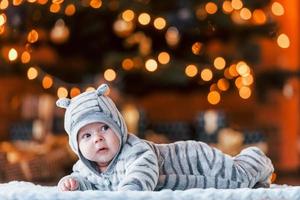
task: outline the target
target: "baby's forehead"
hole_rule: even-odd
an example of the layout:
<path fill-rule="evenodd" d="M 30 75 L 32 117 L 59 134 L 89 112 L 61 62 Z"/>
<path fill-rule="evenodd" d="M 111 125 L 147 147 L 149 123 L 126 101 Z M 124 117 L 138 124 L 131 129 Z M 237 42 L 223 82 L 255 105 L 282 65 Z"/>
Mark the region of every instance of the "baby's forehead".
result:
<path fill-rule="evenodd" d="M 90 123 L 84 126 L 79 129 L 79 132 L 90 129 L 92 129 L 100 127 L 107 125 L 106 123 L 100 122 L 93 122 L 95 123 Z"/>

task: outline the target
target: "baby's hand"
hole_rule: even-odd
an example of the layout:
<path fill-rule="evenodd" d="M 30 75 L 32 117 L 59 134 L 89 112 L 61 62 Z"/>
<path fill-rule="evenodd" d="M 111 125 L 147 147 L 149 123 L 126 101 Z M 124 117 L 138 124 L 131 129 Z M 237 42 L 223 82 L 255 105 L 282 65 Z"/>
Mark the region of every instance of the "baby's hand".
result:
<path fill-rule="evenodd" d="M 78 189 L 79 185 L 78 181 L 76 179 L 72 178 L 66 178 L 66 179 L 62 181 L 59 185 L 59 190 L 62 191 L 73 191 Z"/>

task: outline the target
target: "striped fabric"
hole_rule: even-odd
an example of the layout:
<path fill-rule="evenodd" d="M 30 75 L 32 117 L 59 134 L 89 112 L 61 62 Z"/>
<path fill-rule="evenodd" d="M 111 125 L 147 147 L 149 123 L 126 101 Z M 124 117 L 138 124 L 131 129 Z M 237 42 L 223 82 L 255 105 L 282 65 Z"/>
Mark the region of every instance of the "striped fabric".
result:
<path fill-rule="evenodd" d="M 267 183 L 269 178 L 273 171 L 273 167 L 270 159 L 263 154 L 262 151 L 255 147 L 245 148 L 237 157 L 232 157 L 222 153 L 217 149 L 211 147 L 204 143 L 195 141 L 184 141 L 168 144 L 154 144 L 140 139 L 133 135 L 129 134 L 128 139 L 124 146 L 115 163 L 112 171 L 96 174 L 79 160 L 73 167 L 74 172 L 70 176 L 76 177 L 80 182 L 80 190 L 92 189 L 116 191 L 137 190 L 159 190 L 163 189 L 182 190 L 193 188 L 237 188 L 248 187 L 252 188 L 257 183 Z"/>
<path fill-rule="evenodd" d="M 263 152 L 254 146 L 243 150 L 240 154 L 235 157 L 228 156 L 204 143 L 196 141 L 181 141 L 169 144 L 155 144 L 141 139 L 129 133 L 128 135 L 126 125 L 123 118 L 113 102 L 106 94 L 108 89 L 108 85 L 101 85 L 96 91 L 86 92 L 72 99 L 61 99 L 57 101 L 57 106 L 66 108 L 65 119 L 65 129 L 69 136 L 69 143 L 74 152 L 78 155 L 80 159 L 73 167 L 73 173 L 61 179 L 60 184 L 68 177 L 75 177 L 79 182 L 79 190 L 94 190 L 125 191 L 129 190 L 148 191 L 167 189 L 178 190 L 183 190 L 191 188 L 230 188 L 253 187 L 258 183 L 264 184 L 268 182 L 273 170 L 273 166 L 269 158 L 265 156 Z M 77 138 L 78 129 L 92 122 L 103 122 L 113 129 L 121 141 L 119 151 L 109 165 L 105 172 L 100 173 L 95 164 L 83 157 L 78 149 Z"/>

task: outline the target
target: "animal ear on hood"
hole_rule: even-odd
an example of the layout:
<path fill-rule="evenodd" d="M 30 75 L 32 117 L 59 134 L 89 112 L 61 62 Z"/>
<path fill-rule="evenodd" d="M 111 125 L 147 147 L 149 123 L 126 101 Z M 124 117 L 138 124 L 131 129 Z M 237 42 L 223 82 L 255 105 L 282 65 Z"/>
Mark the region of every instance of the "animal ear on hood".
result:
<path fill-rule="evenodd" d="M 106 84 L 102 84 L 97 88 L 96 92 L 98 96 L 102 96 L 100 95 L 107 96 L 109 94 L 110 90 L 108 85 Z"/>
<path fill-rule="evenodd" d="M 70 102 L 71 100 L 67 98 L 61 98 L 56 101 L 56 105 L 61 108 L 65 108 L 66 109 L 70 104 Z"/>

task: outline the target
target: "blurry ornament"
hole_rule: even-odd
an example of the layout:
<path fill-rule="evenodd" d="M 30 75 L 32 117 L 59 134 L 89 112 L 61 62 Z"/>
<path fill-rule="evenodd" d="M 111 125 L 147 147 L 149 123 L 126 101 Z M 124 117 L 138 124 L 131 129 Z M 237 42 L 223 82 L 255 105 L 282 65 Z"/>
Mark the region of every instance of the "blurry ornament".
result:
<path fill-rule="evenodd" d="M 60 20 L 57 20 L 53 29 L 51 30 L 50 35 L 51 40 L 55 43 L 60 44 L 66 42 L 68 40 L 70 32 L 68 27 L 67 27 L 62 19 L 58 19 Z"/>
<path fill-rule="evenodd" d="M 176 47 L 178 44 L 180 40 L 180 34 L 177 28 L 175 27 L 169 27 L 165 35 L 165 37 L 167 44 L 171 47 Z"/>
<path fill-rule="evenodd" d="M 149 37 L 143 37 L 139 44 L 139 51 L 141 55 L 146 56 L 150 54 L 152 50 L 152 39 Z"/>
<path fill-rule="evenodd" d="M 196 42 L 192 45 L 191 50 L 192 48 L 192 53 L 196 55 L 200 55 L 200 54 L 202 47 L 202 43 L 198 42 Z"/>
<path fill-rule="evenodd" d="M 37 140 L 38 141 L 42 141 L 45 136 L 46 132 L 44 124 L 42 120 L 34 120 L 32 127 L 32 133 L 33 139 Z"/>
<path fill-rule="evenodd" d="M 288 81 L 288 82 L 284 84 L 283 91 L 282 91 L 284 96 L 288 99 L 291 99 L 293 97 L 294 93 L 294 89 L 291 83 Z"/>
<path fill-rule="evenodd" d="M 213 133 L 217 130 L 218 126 L 218 113 L 216 111 L 212 110 L 209 110 L 204 113 L 204 130 L 205 130 L 207 134 L 211 134 Z"/>
<path fill-rule="evenodd" d="M 125 21 L 122 19 L 118 19 L 118 20 L 114 22 L 113 27 L 113 29 L 116 35 L 123 38 L 126 37 L 130 36 L 134 30 L 134 25 L 130 20 L 129 22 Z"/>
<path fill-rule="evenodd" d="M 133 104 L 129 103 L 122 107 L 122 116 L 123 116 L 127 126 L 129 132 L 134 134 L 138 134 L 138 130 L 139 114 L 137 107 Z"/>
<path fill-rule="evenodd" d="M 244 137 L 242 133 L 234 130 L 230 128 L 224 128 L 220 130 L 218 136 L 218 143 L 217 147 L 223 152 L 232 156 L 234 156 L 238 154 L 241 150 L 243 146 Z"/>
<path fill-rule="evenodd" d="M 39 36 L 38 32 L 34 29 L 33 29 L 28 33 L 27 40 L 28 42 L 33 43 L 37 42 L 39 37 Z"/>

